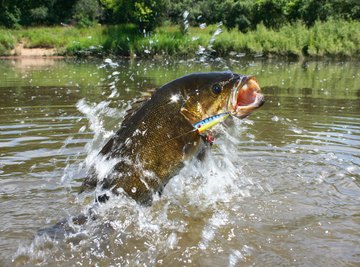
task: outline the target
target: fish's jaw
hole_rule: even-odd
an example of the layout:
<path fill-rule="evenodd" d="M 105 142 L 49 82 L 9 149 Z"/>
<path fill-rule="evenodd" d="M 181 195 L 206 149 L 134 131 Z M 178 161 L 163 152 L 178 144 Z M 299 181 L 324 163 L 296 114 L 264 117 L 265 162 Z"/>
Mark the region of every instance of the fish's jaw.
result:
<path fill-rule="evenodd" d="M 244 118 L 251 114 L 254 110 L 262 106 L 265 102 L 265 98 L 261 91 L 259 84 L 254 76 L 245 76 L 240 79 L 235 83 L 230 96 L 228 103 L 228 110 L 230 114 L 236 117 L 240 118 Z"/>

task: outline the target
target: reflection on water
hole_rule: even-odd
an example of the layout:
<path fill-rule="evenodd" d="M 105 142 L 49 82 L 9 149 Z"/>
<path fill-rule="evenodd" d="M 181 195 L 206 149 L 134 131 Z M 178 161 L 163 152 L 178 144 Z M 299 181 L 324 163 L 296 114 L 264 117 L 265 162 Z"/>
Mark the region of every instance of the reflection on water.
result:
<path fill-rule="evenodd" d="M 58 60 L 48 61 L 43 64 L 23 64 L 17 61 L 1 61 L 0 68 L 0 233 L 0 266 L 12 265 L 103 266 L 173 265 L 178 266 L 261 266 L 294 265 L 317 266 L 347 266 L 360 264 L 360 208 L 360 67 L 358 63 L 319 62 L 296 63 L 251 61 L 245 62 L 216 60 L 212 62 L 120 61 L 111 61 L 76 61 Z M 93 195 L 78 196 L 76 192 L 84 176 L 85 162 L 91 158 L 118 127 L 133 99 L 147 89 L 154 88 L 190 72 L 223 70 L 227 69 L 240 73 L 256 75 L 268 102 L 246 120 L 238 121 L 231 127 L 219 126 L 220 137 L 216 142 L 212 155 L 203 162 L 190 162 L 167 186 L 162 197 L 157 199 L 151 207 L 140 207 L 125 197 L 114 198 L 105 205 L 92 205 Z M 81 227 L 72 225 L 73 232 L 63 239 L 54 239 L 44 236 L 35 236 L 38 230 L 91 208 L 99 218 Z"/>

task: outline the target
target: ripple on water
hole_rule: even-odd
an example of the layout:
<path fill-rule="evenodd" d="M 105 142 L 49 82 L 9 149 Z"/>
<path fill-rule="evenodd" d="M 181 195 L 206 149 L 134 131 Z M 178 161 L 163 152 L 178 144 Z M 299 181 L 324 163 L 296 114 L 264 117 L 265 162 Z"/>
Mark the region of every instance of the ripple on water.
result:
<path fill-rule="evenodd" d="M 129 104 L 143 86 L 154 87 L 191 70 L 223 69 L 227 63 L 224 59 L 219 65 L 199 65 L 195 62 L 171 64 L 166 61 L 166 70 L 153 62 L 119 63 L 107 60 L 100 70 L 97 65 L 75 63 L 75 66 L 94 67 L 85 77 L 91 79 L 89 73 L 104 71 L 104 76 L 94 80 L 95 85 L 101 80 L 104 85 L 95 88 L 87 85 L 90 81 L 74 87 L 55 86 L 45 87 L 30 87 L 1 89 L 0 141 L 8 146 L 1 146 L 0 185 L 1 210 L 0 229 L 2 236 L 0 243 L 0 265 L 20 265 L 92 266 L 96 265 L 131 266 L 243 266 L 294 266 L 341 266 L 358 265 L 360 261 L 358 250 L 359 233 L 360 165 L 360 127 L 358 101 L 354 93 L 356 88 L 351 79 L 346 95 L 331 88 L 320 89 L 333 83 L 324 70 L 329 68 L 337 73 L 330 75 L 339 81 L 338 65 L 311 63 L 306 70 L 295 64 L 267 64 L 255 61 L 240 66 L 248 73 L 256 73 L 261 84 L 280 87 L 264 87 L 268 102 L 247 120 L 235 121 L 233 126 L 218 127 L 220 136 L 212 149 L 213 153 L 204 162 L 190 161 L 179 174 L 172 179 L 166 187 L 161 198 L 156 197 L 152 207 L 140 207 L 133 201 L 121 195 L 104 204 L 93 205 L 94 194 L 77 195 L 76 190 L 85 174 L 87 163 L 93 162 L 100 147 L 117 128 Z M 52 226 L 62 218 L 68 218 L 90 209 L 98 218 L 81 226 L 70 224 L 68 231 L 63 238 L 36 234 L 41 227 Z M 80 83 L 72 80 L 77 70 L 65 74 L 66 84 Z M 359 72 L 357 68 L 345 65 L 348 72 Z M 326 77 L 329 83 L 318 86 Z M 8 95 L 17 100 L 11 102 Z"/>

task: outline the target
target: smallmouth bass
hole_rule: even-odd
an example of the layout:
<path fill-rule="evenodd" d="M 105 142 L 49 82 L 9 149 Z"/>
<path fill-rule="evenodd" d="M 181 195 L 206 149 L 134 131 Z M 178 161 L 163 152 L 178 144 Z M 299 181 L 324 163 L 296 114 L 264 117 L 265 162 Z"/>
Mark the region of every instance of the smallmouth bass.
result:
<path fill-rule="evenodd" d="M 243 118 L 264 104 L 264 97 L 257 82 L 255 77 L 236 74 L 231 72 L 212 72 L 208 73 L 194 73 L 177 79 L 168 83 L 156 90 L 148 100 L 137 104 L 139 107 L 132 109 L 123 121 L 120 128 L 113 137 L 109 139 L 99 153 L 102 160 L 115 162 L 111 171 L 100 180 L 93 169 L 81 186 L 80 192 L 90 190 L 98 186 L 115 194 L 123 192 L 141 204 L 151 204 L 153 194 L 161 191 L 171 178 L 179 172 L 184 165 L 185 161 L 197 155 L 206 144 L 205 132 L 201 132 L 193 125 L 212 117 L 226 117 L 221 114 Z M 109 196 L 105 194 L 97 199 L 104 202 Z"/>

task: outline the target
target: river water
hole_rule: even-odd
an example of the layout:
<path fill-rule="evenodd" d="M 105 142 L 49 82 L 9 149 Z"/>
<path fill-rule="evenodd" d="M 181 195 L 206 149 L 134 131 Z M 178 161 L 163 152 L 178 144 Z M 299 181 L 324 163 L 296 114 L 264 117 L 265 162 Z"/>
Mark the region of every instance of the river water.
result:
<path fill-rule="evenodd" d="M 210 62 L 157 60 L 151 61 L 113 59 L 109 60 L 87 61 L 44 59 L 0 60 L 0 266 L 295 266 L 360 266 L 360 64 L 356 62 L 298 62 L 223 60 L 214 60 Z M 99 206 L 93 205 L 94 193 L 78 195 L 77 191 L 85 174 L 86 164 L 120 125 L 125 112 L 142 92 L 192 72 L 230 70 L 239 73 L 256 75 L 266 97 L 267 103 L 245 120 L 236 120 L 232 127 L 219 126 L 217 130 L 220 136 L 216 141 L 211 154 L 204 162 L 191 161 L 167 185 L 161 198 L 156 198 L 151 207 L 140 207 L 127 197 L 119 197 Z M 94 208 L 99 218 L 82 226 L 75 226 L 63 237 L 40 235 L 39 230 L 53 225 L 59 221 L 88 210 Z"/>

